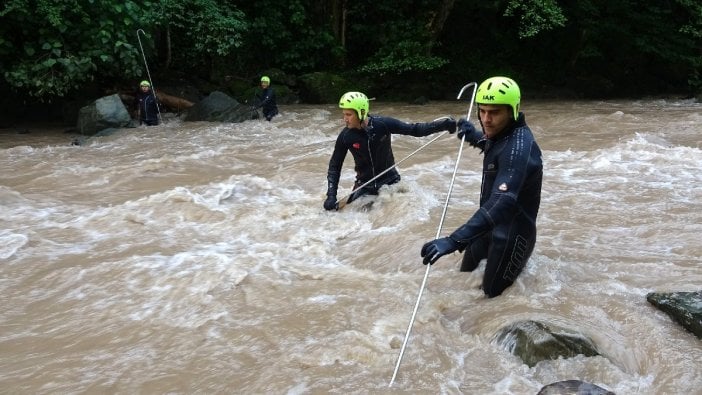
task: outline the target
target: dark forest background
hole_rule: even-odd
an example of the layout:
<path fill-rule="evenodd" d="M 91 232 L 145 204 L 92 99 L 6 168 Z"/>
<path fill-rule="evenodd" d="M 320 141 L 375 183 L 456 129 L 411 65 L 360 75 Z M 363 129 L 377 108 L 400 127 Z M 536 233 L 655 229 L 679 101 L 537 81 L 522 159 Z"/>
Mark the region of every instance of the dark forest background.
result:
<path fill-rule="evenodd" d="M 355 0 L 167 0 L 149 1 L 85 0 L 6 0 L 0 7 L 0 108 L 8 118 L 37 117 L 37 110 L 135 88 L 140 80 L 151 78 L 156 87 L 165 87 L 190 98 L 220 89 L 243 101 L 248 97 L 262 74 L 270 75 L 284 100 L 294 98 L 302 102 L 323 102 L 329 99 L 306 96 L 304 86 L 316 83 L 332 86 L 335 95 L 345 89 L 362 90 L 380 100 L 453 99 L 463 84 L 495 75 L 509 75 L 520 84 L 525 97 L 616 98 L 673 95 L 699 98 L 702 91 L 702 3 L 698 0 L 656 0 L 645 2 L 622 0 L 483 0 Z M 59 116 L 47 110 L 46 117 Z"/>

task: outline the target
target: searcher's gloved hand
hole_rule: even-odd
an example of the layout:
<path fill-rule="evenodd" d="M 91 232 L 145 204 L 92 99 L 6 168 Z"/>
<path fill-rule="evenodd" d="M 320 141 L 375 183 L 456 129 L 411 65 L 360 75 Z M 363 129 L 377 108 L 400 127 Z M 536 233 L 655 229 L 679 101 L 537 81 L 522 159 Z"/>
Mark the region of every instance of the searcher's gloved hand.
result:
<path fill-rule="evenodd" d="M 338 210 L 338 205 L 337 201 L 336 196 L 328 196 L 324 203 L 324 209 L 327 210 Z"/>
<path fill-rule="evenodd" d="M 449 237 L 443 237 L 445 238 L 436 239 L 423 245 L 421 252 L 421 257 L 423 257 L 423 264 L 432 264 L 437 261 L 440 257 L 458 250 L 459 244 Z"/>
<path fill-rule="evenodd" d="M 476 134 L 480 134 L 472 123 L 464 118 L 460 118 L 456 125 L 458 130 L 457 138 L 463 140 L 465 135 L 466 141 L 470 141 L 471 137 L 475 136 Z"/>
<path fill-rule="evenodd" d="M 451 134 L 455 133 L 457 128 L 457 124 L 454 118 L 453 117 L 449 117 L 447 120 L 446 130 Z"/>

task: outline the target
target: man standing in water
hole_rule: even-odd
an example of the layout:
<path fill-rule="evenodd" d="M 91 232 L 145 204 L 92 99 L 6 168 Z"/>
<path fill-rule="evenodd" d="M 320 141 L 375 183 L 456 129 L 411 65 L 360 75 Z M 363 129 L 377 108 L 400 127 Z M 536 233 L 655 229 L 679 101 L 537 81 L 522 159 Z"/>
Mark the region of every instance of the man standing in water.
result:
<path fill-rule="evenodd" d="M 160 114 L 158 106 L 158 102 L 155 94 L 151 89 L 151 84 L 146 79 L 140 82 L 140 91 L 136 93 L 135 104 L 137 114 L 137 118 L 141 124 L 144 124 L 148 126 L 154 126 L 159 124 L 159 116 Z"/>
<path fill-rule="evenodd" d="M 258 105 L 254 108 L 262 108 L 263 114 L 267 121 L 271 121 L 274 116 L 278 114 L 278 110 L 276 100 L 275 93 L 273 89 L 270 85 L 270 78 L 266 76 L 263 76 L 260 81 L 262 91 L 260 95 L 257 95 Z"/>
<path fill-rule="evenodd" d="M 469 121 L 462 119 L 458 122 L 458 136 L 473 146 L 481 149 L 484 155 L 480 207 L 466 223 L 447 237 L 437 239 L 424 244 L 421 250 L 424 264 L 433 264 L 442 256 L 457 250 L 464 252 L 460 271 L 470 272 L 476 269 L 481 260 L 488 259 L 481 287 L 488 297 L 498 296 L 508 287 L 512 285 L 525 266 L 534 248 L 536 237 L 536 219 L 540 203 L 542 180 L 542 155 L 523 113 L 519 112 L 520 98 L 520 89 L 512 79 L 504 77 L 492 77 L 481 83 L 476 93 L 480 123 L 484 133 L 479 133 Z"/>
<path fill-rule="evenodd" d="M 420 137 L 445 130 L 455 134 L 456 128 L 456 121 L 450 117 L 429 123 L 417 123 L 409 124 L 393 118 L 369 115 L 369 100 L 365 94 L 358 92 L 347 92 L 340 99 L 339 106 L 342 110 L 345 127 L 338 136 L 335 145 L 329 164 L 327 178 L 328 182 L 327 197 L 323 205 L 326 210 L 338 210 L 337 191 L 343 162 L 349 150 L 352 155 L 355 163 L 356 179 L 354 185 L 354 192 L 348 197 L 347 204 L 366 194 L 377 195 L 381 186 L 397 183 L 401 179 L 398 171 L 393 167 L 395 163 L 391 145 L 391 134 L 400 134 Z M 369 184 L 361 188 L 360 186 L 372 180 Z"/>

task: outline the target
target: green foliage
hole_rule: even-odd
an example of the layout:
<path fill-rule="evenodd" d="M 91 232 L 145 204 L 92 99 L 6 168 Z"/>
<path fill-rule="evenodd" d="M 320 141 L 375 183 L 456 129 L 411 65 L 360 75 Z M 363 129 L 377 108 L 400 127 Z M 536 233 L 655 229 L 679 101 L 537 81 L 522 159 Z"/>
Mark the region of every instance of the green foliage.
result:
<path fill-rule="evenodd" d="M 412 40 L 407 40 L 395 43 L 389 48 L 382 48 L 377 52 L 375 57 L 371 58 L 368 63 L 360 67 L 360 71 L 370 73 L 378 73 L 381 77 L 387 73 L 399 73 L 421 71 L 431 71 L 439 68 L 448 63 L 448 60 L 436 56 L 424 55 L 428 51 L 423 47 L 427 44 Z"/>
<path fill-rule="evenodd" d="M 241 45 L 246 26 L 243 13 L 225 5 L 220 6 L 216 0 L 162 0 L 158 2 L 147 1 L 87 0 L 10 0 L 0 11 L 0 61 L 4 69 L 3 76 L 11 86 L 21 89 L 31 95 L 44 98 L 59 97 L 94 79 L 118 81 L 145 75 L 140 50 L 136 45 L 138 29 L 146 30 L 148 39 L 157 35 L 156 27 L 172 28 L 185 64 L 195 64 L 212 56 L 225 56 L 231 54 L 233 49 Z M 153 53 L 156 43 L 152 40 L 142 40 L 146 54 Z M 11 56 L 19 53 L 23 56 Z"/>
<path fill-rule="evenodd" d="M 348 46 L 349 64 L 366 73 L 376 73 L 380 75 L 435 71 L 448 63 L 448 59 L 431 53 L 436 43 L 427 28 L 435 13 L 436 2 L 424 1 L 413 1 L 402 3 L 387 1 L 376 1 L 373 5 L 357 3 L 349 8 L 349 19 L 354 21 L 349 30 L 349 42 Z M 372 8 L 374 12 L 367 12 Z"/>
<path fill-rule="evenodd" d="M 129 1 L 88 0 L 87 2 L 75 0 L 10 0 L 0 12 L 0 38 L 0 57 L 3 68 L 3 76 L 11 86 L 23 90 L 30 95 L 48 99 L 65 95 L 69 91 L 79 89 L 82 84 L 98 77 L 118 77 L 140 74 L 140 64 L 135 47 L 131 44 L 142 10 L 135 2 Z M 150 2 L 141 2 L 145 7 Z"/>
<path fill-rule="evenodd" d="M 579 1 L 537 0 L 504 0 L 480 2 L 469 0 L 359 0 L 352 2 L 337 0 L 255 0 L 6 0 L 0 4 L 0 77 L 16 90 L 47 100 L 79 90 L 86 82 L 95 81 L 103 86 L 145 76 L 139 37 L 150 67 L 165 67 L 203 78 L 233 76 L 242 81 L 254 81 L 251 76 L 273 68 L 297 75 L 308 75 L 321 70 L 380 81 L 437 82 L 449 84 L 504 72 L 518 79 L 521 84 L 559 86 L 589 95 L 633 94 L 683 88 L 702 89 L 702 3 L 698 0 L 674 0 L 643 5 L 632 0 L 583 0 Z"/>
<path fill-rule="evenodd" d="M 639 91 L 657 91 L 669 89 L 671 85 L 682 85 L 689 75 L 699 68 L 700 49 L 700 39 L 685 33 L 679 28 L 690 21 L 695 8 L 699 14 L 700 6 L 690 3 L 688 9 L 675 7 L 673 3 L 656 3 L 641 7 L 633 0 L 614 2 L 603 0 L 590 0 L 577 3 L 565 10 L 575 22 L 570 26 L 570 34 L 559 38 L 571 41 L 568 72 L 576 77 L 583 89 L 599 86 L 599 95 L 622 94 L 627 95 Z M 567 48 L 563 53 L 568 54 Z"/>
<path fill-rule="evenodd" d="M 284 2 L 273 0 L 256 0 L 241 6 L 249 17 L 251 29 L 246 39 L 246 43 L 241 49 L 236 60 L 244 72 L 257 73 L 264 69 L 274 67 L 298 73 L 323 68 L 330 68 L 336 66 L 341 50 L 332 33 L 326 12 L 326 1 L 302 0 L 291 0 Z"/>
<path fill-rule="evenodd" d="M 698 0 L 677 0 L 675 1 L 681 10 L 681 14 L 689 16 L 681 22 L 680 32 L 697 39 L 702 39 L 702 3 Z"/>
<path fill-rule="evenodd" d="M 557 27 L 563 27 L 567 20 L 563 14 L 561 9 L 555 0 L 517 0 L 515 1 L 510 1 L 504 13 L 505 16 L 515 16 L 519 15 L 520 21 L 518 34 L 520 38 L 526 38 L 535 36 L 542 32 L 551 30 Z"/>
<path fill-rule="evenodd" d="M 147 10 L 146 20 L 155 26 L 169 31 L 177 50 L 182 48 L 184 52 L 177 51 L 181 56 L 181 61 L 188 63 L 198 63 L 212 56 L 227 56 L 236 48 L 242 45 L 243 36 L 248 28 L 244 13 L 234 6 L 214 0 L 159 0 L 155 5 Z"/>
<path fill-rule="evenodd" d="M 681 20 L 680 34 L 691 38 L 692 44 L 697 43 L 698 49 L 700 46 L 700 41 L 702 41 L 702 3 L 698 0 L 677 0 L 676 3 L 682 11 L 680 14 L 689 16 Z M 697 56 L 693 56 L 688 59 L 692 70 L 688 76 L 688 84 L 697 92 L 702 92 L 702 48 L 697 52 Z"/>

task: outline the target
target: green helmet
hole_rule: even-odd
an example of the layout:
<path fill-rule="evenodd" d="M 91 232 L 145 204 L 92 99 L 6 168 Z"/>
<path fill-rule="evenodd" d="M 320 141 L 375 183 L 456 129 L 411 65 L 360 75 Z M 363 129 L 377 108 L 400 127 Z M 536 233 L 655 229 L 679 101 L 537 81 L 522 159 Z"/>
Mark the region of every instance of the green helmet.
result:
<path fill-rule="evenodd" d="M 150 87 L 151 85 L 148 80 L 144 80 L 140 82 L 140 86 L 146 86 Z"/>
<path fill-rule="evenodd" d="M 520 89 L 513 79 L 498 76 L 489 78 L 480 84 L 476 93 L 476 103 L 492 105 L 501 104 L 508 105 L 512 108 L 514 119 L 518 119 L 520 100 Z"/>
<path fill-rule="evenodd" d="M 339 103 L 339 107 L 343 109 L 350 109 L 355 110 L 357 114 L 360 121 L 363 121 L 367 115 L 369 111 L 369 100 L 366 95 L 360 92 L 346 92 L 340 99 Z"/>
<path fill-rule="evenodd" d="M 271 84 L 270 83 L 270 78 L 267 76 L 262 76 L 261 80 L 259 81 L 263 83 L 263 82 Z"/>

